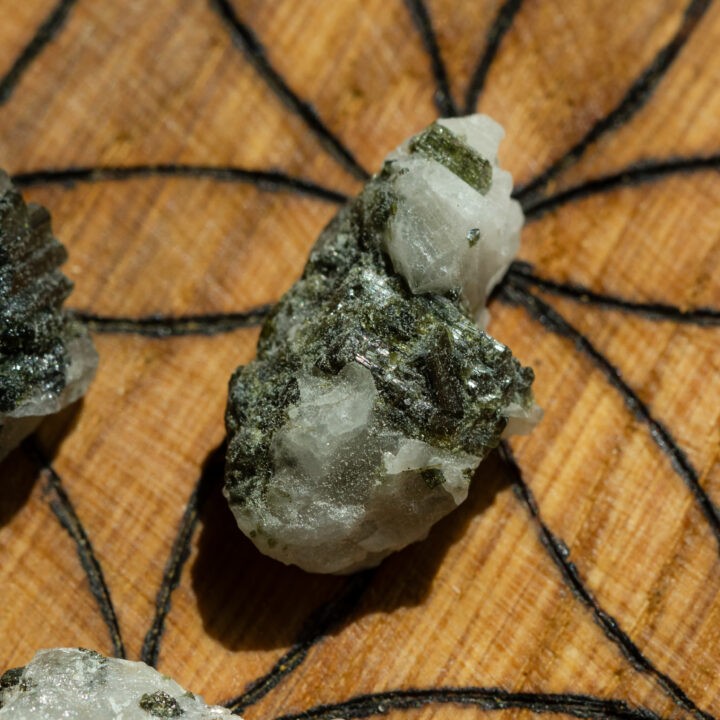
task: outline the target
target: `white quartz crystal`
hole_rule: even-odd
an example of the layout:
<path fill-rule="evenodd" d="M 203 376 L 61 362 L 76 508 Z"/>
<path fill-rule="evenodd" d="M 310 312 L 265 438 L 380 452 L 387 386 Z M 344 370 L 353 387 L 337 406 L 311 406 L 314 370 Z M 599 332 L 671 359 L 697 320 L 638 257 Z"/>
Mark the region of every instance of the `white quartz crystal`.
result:
<path fill-rule="evenodd" d="M 488 294 L 505 273 L 517 252 L 524 218 L 519 203 L 511 198 L 513 184 L 511 175 L 498 166 L 497 151 L 504 132 L 500 125 L 484 114 L 462 118 L 440 119 L 437 124 L 449 130 L 491 164 L 492 179 L 489 189 L 483 193 L 472 187 L 441 163 L 411 151 L 408 141 L 388 157 L 404 172 L 399 172 L 393 184 L 398 197 L 396 211 L 387 227 L 386 248 L 396 271 L 404 276 L 414 293 L 443 292 L 459 289 L 480 326 L 485 326 L 487 318 L 485 304 Z"/>
<path fill-rule="evenodd" d="M 221 707 L 206 705 L 200 697 L 186 691 L 177 683 L 143 663 L 108 658 L 88 650 L 63 648 L 39 651 L 28 665 L 23 668 L 6 673 L 0 681 L 0 720 L 156 720 L 160 718 L 181 718 L 185 720 L 207 720 L 232 716 L 230 711 Z"/>

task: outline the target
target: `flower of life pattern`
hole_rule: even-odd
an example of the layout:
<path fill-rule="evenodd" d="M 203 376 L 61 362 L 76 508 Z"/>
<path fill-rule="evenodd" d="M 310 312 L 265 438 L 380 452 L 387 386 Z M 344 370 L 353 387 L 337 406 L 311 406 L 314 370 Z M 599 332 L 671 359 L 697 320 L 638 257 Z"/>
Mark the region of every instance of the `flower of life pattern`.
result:
<path fill-rule="evenodd" d="M 515 194 L 525 211 L 529 223 L 523 239 L 522 259 L 515 262 L 495 292 L 491 307 L 499 336 L 518 351 L 522 362 L 539 361 L 538 389 L 542 393 L 542 381 L 564 382 L 558 374 L 578 372 L 584 377 L 592 377 L 599 394 L 595 401 L 599 412 L 609 415 L 598 427 L 626 427 L 641 456 L 653 453 L 653 467 L 661 467 L 675 485 L 673 490 L 683 497 L 696 524 L 694 530 L 683 526 L 678 532 L 701 533 L 705 545 L 712 544 L 713 563 L 707 582 L 715 582 L 720 554 L 720 512 L 711 492 L 711 460 L 699 466 L 697 458 L 706 458 L 708 437 L 697 438 L 692 449 L 685 446 L 690 429 L 677 427 L 667 410 L 672 404 L 655 396 L 636 366 L 645 358 L 660 363 L 657 357 L 643 350 L 628 358 L 633 366 L 623 366 L 618 348 L 613 345 L 606 326 L 621 336 L 644 324 L 659 328 L 658 333 L 682 333 L 687 346 L 709 354 L 717 346 L 720 309 L 710 301 L 695 302 L 666 296 L 664 287 L 648 286 L 628 269 L 623 283 L 613 279 L 586 284 L 582 277 L 593 275 L 584 267 L 583 238 L 564 254 L 572 260 L 565 265 L 553 259 L 562 249 L 548 239 L 564 224 L 577 224 L 579 234 L 587 233 L 588 243 L 603 241 L 598 229 L 604 212 L 612 212 L 611 199 L 619 197 L 631 208 L 669 184 L 694 183 L 716 203 L 720 157 L 717 151 L 655 156 L 651 152 L 632 159 L 632 163 L 597 172 L 591 158 L 619 147 L 611 143 L 647 115 L 673 72 L 688 62 L 685 57 L 704 30 L 720 27 L 711 0 L 693 0 L 681 8 L 668 3 L 660 17 L 651 13 L 645 20 L 660 26 L 651 55 L 627 78 L 621 92 L 606 103 L 602 111 L 575 109 L 578 120 L 562 153 L 538 163 L 534 157 L 512 158 L 520 171 L 521 182 Z M 607 602 L 615 597 L 603 587 L 616 581 L 594 564 L 594 553 L 602 552 L 592 546 L 593 528 L 572 527 L 573 541 L 565 538 L 557 527 L 565 527 L 552 498 L 552 487 L 535 469 L 534 460 L 542 457 L 542 444 L 550 443 L 554 434 L 560 434 L 563 423 L 583 425 L 583 417 L 560 418 L 547 401 L 548 416 L 529 440 L 503 446 L 493 461 L 493 472 L 503 479 L 495 483 L 495 491 L 511 488 L 505 500 L 538 541 L 533 559 L 567 594 L 565 601 L 580 607 L 611 652 L 617 652 L 623 669 L 613 671 L 633 678 L 620 687 L 644 687 L 650 690 L 616 695 L 609 692 L 574 691 L 572 683 L 562 690 L 542 688 L 520 678 L 512 687 L 486 681 L 482 675 L 470 672 L 471 682 L 457 682 L 450 671 L 444 684 L 423 685 L 406 682 L 399 686 L 368 688 L 360 684 L 347 696 L 324 699 L 311 674 L 302 675 L 315 663 L 323 662 L 317 652 L 340 641 L 339 634 L 355 628 L 354 648 L 363 651 L 363 621 L 378 607 L 388 609 L 377 597 L 391 586 L 382 575 L 384 567 L 334 581 L 320 590 L 324 600 L 292 620 L 293 636 L 286 642 L 278 640 L 271 649 L 284 646 L 290 648 L 276 655 L 265 671 L 253 678 L 239 660 L 234 673 L 245 680 L 234 690 L 227 686 L 226 706 L 249 717 L 304 718 L 358 718 L 384 714 L 396 718 L 411 710 L 439 711 L 446 706 L 480 715 L 492 710 L 516 710 L 581 717 L 655 718 L 669 716 L 713 718 L 708 701 L 698 700 L 698 689 L 678 680 L 675 670 L 679 662 L 672 651 L 658 647 L 658 640 L 635 636 L 634 627 L 654 600 L 659 605 L 668 600 L 663 593 L 680 592 L 664 588 L 663 578 L 679 572 L 672 567 L 665 568 L 641 606 L 631 608 Z M 34 192 L 53 191 L 56 201 L 65 195 L 83 195 L 89 188 L 133 186 L 138 199 L 147 185 L 162 194 L 165 182 L 204 183 L 210 188 L 252 189 L 256 196 L 290 197 L 331 211 L 345 200 L 371 172 L 359 151 L 364 138 L 347 139 L 335 117 L 331 123 L 324 117 L 327 101 L 303 94 L 297 87 L 307 85 L 301 72 L 293 76 L 293 63 L 303 65 L 303 57 L 287 58 L 288 49 L 312 51 L 298 38 L 311 31 L 292 24 L 293 11 L 283 2 L 266 5 L 236 0 L 207 0 L 199 12 L 203 21 L 214 24 L 215 44 L 203 49 L 227 60 L 228 51 L 262 89 L 256 97 L 272 98 L 311 145 L 311 152 L 321 154 L 330 170 L 308 174 L 278 166 L 275 158 L 243 166 L 220 156 L 221 162 L 186 160 L 181 152 L 161 154 L 159 159 L 140 143 L 143 162 L 128 162 L 121 145 L 128 140 L 119 131 L 104 158 L 118 156 L 119 162 L 85 163 L 42 163 L 8 168 L 19 185 Z M 168 641 L 173 639 L 170 624 L 174 602 L 190 574 L 198 604 L 206 606 L 203 622 L 214 636 L 219 630 L 207 607 L 214 607 L 203 584 L 207 574 L 193 568 L 201 564 L 203 538 L 198 539 L 199 532 L 209 536 L 205 544 L 214 548 L 210 528 L 221 512 L 218 497 L 224 452 L 222 442 L 194 463 L 203 469 L 191 493 L 176 498 L 178 522 L 166 531 L 174 533 L 168 557 L 158 561 L 160 585 L 149 591 L 154 599 L 154 609 L 147 622 L 139 653 L 129 652 L 125 638 L 126 626 L 135 615 L 113 600 L 115 592 L 107 564 L 112 563 L 113 547 L 98 525 L 98 538 L 86 521 L 68 469 L 81 467 L 84 458 L 64 458 L 63 478 L 50 457 L 57 451 L 59 431 L 50 429 L 27 441 L 2 468 L 12 476 L 12 495 L 0 509 L 0 542 L 5 531 L 9 548 L 20 537 L 12 531 L 14 518 L 23 514 L 22 506 L 39 478 L 40 499 L 73 544 L 96 610 L 107 632 L 111 650 L 117 657 L 137 656 L 157 667 Z M 358 17 L 366 23 L 391 26 L 415 46 L 426 67 L 419 85 L 437 115 L 448 116 L 485 109 L 486 97 L 496 82 L 507 88 L 506 75 L 513 70 L 503 58 L 509 47 L 517 47 L 531 33 L 537 13 L 532 3 L 515 0 L 479 4 L 457 0 L 409 0 L 398 2 L 383 22 L 371 14 L 382 10 L 362 10 L 361 3 L 346 1 L 335 12 L 346 27 L 346 16 Z M 152 353 L 156 343 L 191 343 L 216 336 L 231 347 L 240 333 L 249 333 L 261 323 L 280 291 L 258 304 L 229 309 L 204 308 L 200 313 L 173 300 L 173 311 L 164 312 L 162 306 L 148 313 L 113 313 L 93 307 L 84 294 L 75 311 L 98 337 L 101 355 L 113 352 L 114 343 L 135 342 L 138 354 Z M 0 78 L 0 110 L 16 106 L 15 135 L 8 134 L 8 142 L 21 146 L 32 133 L 26 134 L 22 124 L 25 95 L 41 83 L 52 86 L 53 78 L 35 74 L 38 67 L 51 76 L 54 64 L 42 64 L 59 46 L 66 53 L 77 48 L 61 46 L 66 33 L 91 47 L 94 33 L 103 35 L 102 22 L 87 0 L 60 0 L 49 12 L 22 44 Z M 453 17 L 482 17 L 482 29 L 470 44 L 476 50 L 471 68 L 458 65 L 452 46 L 466 47 Z M 70 239 L 60 227 L 57 234 L 68 244 L 72 260 L 89 251 L 83 244 L 73 245 L 73 229 L 83 222 L 81 213 L 62 212 L 62 216 L 70 227 Z M 120 248 L 131 227 L 123 225 L 120 207 L 106 236 Z M 393 124 L 399 138 L 412 134 L 426 118 L 406 116 L 406 126 L 395 117 Z M 512 113 L 495 97 L 496 118 L 511 129 L 506 145 L 514 143 Z M 602 452 L 612 445 L 578 433 L 577 441 L 589 454 Z M 190 89 L 196 83 L 211 88 L 213 77 L 188 77 L 177 93 L 195 97 Z M 279 577 L 291 572 L 288 588 L 295 583 L 301 592 L 307 580 L 299 579 L 301 575 L 262 563 Z M 576 467 L 579 502 L 589 502 L 580 488 L 597 481 Z M 363 104 L 372 88 L 347 88 L 357 108 Z M 477 497 L 464 522 L 471 523 L 479 508 L 491 503 L 493 498 Z M 279 705 L 268 704 L 274 695 L 285 692 L 293 709 L 278 710 Z M 120 393 L 118 401 L 126 412 L 142 413 L 142 404 L 133 404 Z M 664 257 L 661 244 L 655 249 L 657 260 L 672 272 L 675 259 Z M 445 535 L 454 538 L 441 552 L 450 554 L 452 543 L 463 543 L 450 531 L 452 518 L 443 525 Z M 103 132 L 104 118 L 85 117 L 94 134 Z M 237 143 L 247 142 L 248 124 L 237 125 Z M 176 10 L 180 27 L 191 6 L 186 1 Z M 152 85 L 154 68 L 148 68 L 148 77 L 127 84 L 129 89 L 143 82 Z M 286 22 L 291 29 L 275 37 L 271 32 L 279 22 Z M 422 596 L 416 603 L 400 599 L 391 609 L 417 604 L 422 613 Z M 147 0 L 137 0 L 138 16 L 150 11 Z M 52 151 L 27 152 L 28 158 L 52 157 Z M 64 77 L 62 81 L 80 97 L 83 89 Z M 206 689 L 181 677 L 180 682 L 201 693 Z M 469 545 L 463 552 L 483 555 L 487 550 Z M 176 208 L 178 215 L 175 226 L 179 233 L 183 221 L 182 208 Z M 73 419 L 80 430 L 84 423 L 83 410 Z M 372 155 L 380 158 L 392 145 L 391 141 Z M 537 34 L 550 47 L 555 40 L 552 35 Z M 296 259 L 287 262 L 298 273 L 303 263 Z M 396 46 L 384 48 L 389 58 L 401 50 Z M 679 345 L 682 354 L 682 342 L 668 343 L 670 356 Z M 142 585 L 142 578 L 125 578 L 124 583 Z M 407 557 L 418 558 L 424 553 L 421 545 Z M 328 668 L 325 683 L 333 684 L 333 668 Z M 143 282 L 142 259 L 137 266 L 138 282 Z M 708 263 L 712 263 L 712 249 L 699 242 L 707 253 Z M 587 216 L 598 212 L 600 222 L 587 222 Z M 629 523 L 637 522 L 630 509 L 624 516 Z M 221 608 L 231 619 L 237 607 Z M 578 459 L 568 458 L 568 464 L 577 465 L 584 455 L 581 451 Z M 543 268 L 561 267 L 561 277 Z M 72 146 L 58 156 L 74 157 Z M 156 38 L 159 44 L 172 42 L 172 32 L 168 38 Z M 712 264 L 707 296 L 712 298 Z M 150 530 L 144 525 L 135 541 L 142 543 L 142 533 Z M 206 221 L 211 222 L 213 208 L 209 202 Z M 504 322 L 520 329 L 502 331 Z M 324 177 L 343 178 L 339 186 Z M 289 216 L 298 205 L 293 204 L 283 211 Z M 119 266 L 125 261 L 119 252 L 114 256 Z M 13 592 L 22 592 L 22 582 L 12 586 Z M 133 36 L 121 39 L 132 49 Z M 563 14 L 558 8 L 558 27 L 562 26 Z M 402 109 L 413 106 L 404 96 Z M 343 50 L 338 46 L 338 63 L 342 62 Z M 599 520 L 608 521 L 608 515 L 598 512 Z M 266 649 L 259 640 L 251 648 Z M 618 268 L 607 260 L 611 274 Z M 596 649 L 588 647 L 588 662 Z M 619 470 L 611 482 L 620 483 Z M 642 703 L 643 692 L 650 698 L 647 704 Z M 599 503 L 607 502 L 598 489 Z M 307 696 L 318 702 L 301 703 Z M 217 38 L 221 38 L 223 47 L 217 50 Z M 590 279 L 602 278 L 602 269 Z M 141 476 L 136 479 L 138 487 L 145 482 Z M 717 665 L 705 671 L 717 674 Z M 460 81 L 452 72 L 462 70 Z M 548 102 L 552 103 L 553 92 L 547 92 Z M 629 244 L 635 235 L 628 229 Z M 563 362 L 552 362 L 557 353 Z M 178 670 L 168 663 L 167 672 Z M 131 94 L 123 102 L 135 102 Z M 573 238 L 573 230 L 561 239 Z M 409 561 L 404 569 L 412 575 Z M 273 251 L 282 252 L 282 242 Z M 173 236 L 164 239 L 172 246 Z M 284 46 L 274 48 L 281 38 Z M 265 35 L 276 39 L 266 43 Z M 641 469 L 629 481 L 642 475 Z M 182 635 L 173 646 L 181 645 Z"/>

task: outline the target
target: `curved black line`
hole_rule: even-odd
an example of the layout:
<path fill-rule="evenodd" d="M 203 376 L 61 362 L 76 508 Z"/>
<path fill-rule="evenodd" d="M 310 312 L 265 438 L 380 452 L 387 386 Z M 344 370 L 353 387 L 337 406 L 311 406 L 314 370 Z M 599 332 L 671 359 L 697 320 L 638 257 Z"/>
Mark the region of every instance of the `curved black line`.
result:
<path fill-rule="evenodd" d="M 306 659 L 311 648 L 320 642 L 335 628 L 344 622 L 358 605 L 373 580 L 376 571 L 372 569 L 349 577 L 347 583 L 337 597 L 319 608 L 308 618 L 295 644 L 275 664 L 267 674 L 251 682 L 244 693 L 223 704 L 235 714 L 239 714 L 249 707 L 257 703 L 297 669 Z"/>
<path fill-rule="evenodd" d="M 70 311 L 74 317 L 86 324 L 91 331 L 104 334 L 133 334 L 158 339 L 186 336 L 209 336 L 232 332 L 239 329 L 255 327 L 261 324 L 271 309 L 271 305 L 263 305 L 244 312 L 207 314 L 199 315 L 168 316 L 159 314 L 135 318 L 106 316 L 76 310 Z"/>
<path fill-rule="evenodd" d="M 486 48 L 478 63 L 468 86 L 465 99 L 465 113 L 470 114 L 475 112 L 481 94 L 483 90 L 488 73 L 496 57 L 503 39 L 511 27 L 522 5 L 523 0 L 505 0 L 486 36 Z"/>
<path fill-rule="evenodd" d="M 589 339 L 582 334 L 549 305 L 523 287 L 506 285 L 498 296 L 509 303 L 523 307 L 532 318 L 539 322 L 548 330 L 571 340 L 579 351 L 586 355 L 602 373 L 610 384 L 619 392 L 626 405 L 635 418 L 647 426 L 653 440 L 661 451 L 669 460 L 673 468 L 689 489 L 711 529 L 720 548 L 720 513 L 700 483 L 699 474 L 666 427 L 653 417 L 649 409 L 636 393 L 622 378 L 619 370 L 613 366 L 603 354 L 593 346 Z"/>
<path fill-rule="evenodd" d="M 94 597 L 109 633 L 114 656 L 120 658 L 125 658 L 126 654 L 119 623 L 109 589 L 104 577 L 101 566 L 88 536 L 62 483 L 61 479 L 41 450 L 37 441 L 32 437 L 23 442 L 23 448 L 37 465 L 44 475 L 44 485 L 43 492 L 49 503 L 51 509 L 58 520 L 75 544 L 77 553 L 88 581 L 91 592 Z"/>
<path fill-rule="evenodd" d="M 190 556 L 190 546 L 197 527 L 200 511 L 210 494 L 215 483 L 222 482 L 226 446 L 225 441 L 209 454 L 205 462 L 199 479 L 188 500 L 166 564 L 160 586 L 156 595 L 154 617 L 142 643 L 141 660 L 152 667 L 157 667 L 166 618 L 170 611 L 173 591 L 178 587 L 184 566 Z"/>
<path fill-rule="evenodd" d="M 547 185 L 553 178 L 573 164 L 584 154 L 588 147 L 608 131 L 619 128 L 630 120 L 648 101 L 657 86 L 666 74 L 689 39 L 713 0 L 691 0 L 687 6 L 680 27 L 668 43 L 662 48 L 634 82 L 618 104 L 610 112 L 595 123 L 581 140 L 532 180 L 517 190 L 516 195 L 524 200 L 532 202 L 543 195 Z"/>
<path fill-rule="evenodd" d="M 290 191 L 338 204 L 344 203 L 348 199 L 346 195 L 304 179 L 291 176 L 275 171 L 252 170 L 229 166 L 215 166 L 172 164 L 150 164 L 124 167 L 112 166 L 84 167 L 74 167 L 58 169 L 47 169 L 18 173 L 12 176 L 15 184 L 24 188 L 52 184 L 61 184 L 72 185 L 79 182 L 107 182 L 156 177 L 207 178 L 222 182 L 239 182 L 253 185 L 267 191 Z"/>
<path fill-rule="evenodd" d="M 85 311 L 69 309 L 70 313 L 80 321 L 85 323 L 92 332 L 103 334 L 132 334 L 157 339 L 187 336 L 210 336 L 260 326 L 274 306 L 269 304 L 252 308 L 248 311 L 176 316 L 159 314 L 137 317 L 105 316 Z M 570 283 L 562 283 L 537 276 L 528 264 L 514 261 L 493 296 L 500 294 L 506 285 L 533 287 L 585 304 L 636 314 L 653 321 L 668 321 L 705 327 L 714 327 L 720 325 L 720 310 L 712 308 L 695 308 L 691 310 L 683 310 L 676 306 L 659 302 L 645 303 L 630 301 L 620 297 L 598 293 L 582 285 Z"/>
<path fill-rule="evenodd" d="M 537 288 L 543 291 L 583 304 L 593 305 L 602 309 L 615 310 L 635 314 L 652 321 L 667 321 L 704 327 L 715 327 L 720 325 L 720 309 L 705 307 L 684 310 L 674 305 L 657 302 L 640 302 L 630 301 L 618 296 L 599 293 L 577 283 L 562 283 L 536 275 L 528 265 L 515 261 L 509 269 L 504 281 L 512 285 Z"/>
<path fill-rule="evenodd" d="M 24 74 L 49 43 L 55 39 L 65 23 L 71 11 L 78 0 L 60 0 L 54 8 L 38 28 L 34 36 L 21 52 L 5 75 L 0 80 L 0 106 L 8 101 Z"/>
<path fill-rule="evenodd" d="M 654 182 L 675 174 L 688 174 L 712 170 L 720 171 L 720 154 L 706 156 L 674 158 L 664 160 L 651 160 L 633 165 L 618 173 L 594 179 L 547 197 L 532 197 L 521 202 L 528 221 L 534 221 L 564 205 L 579 201 L 593 195 L 612 191 L 619 188 L 628 187 Z"/>
<path fill-rule="evenodd" d="M 565 542 L 554 534 L 543 521 L 537 502 L 520 469 L 508 444 L 503 441 L 500 453 L 511 473 L 515 494 L 525 506 L 538 528 L 541 540 L 552 560 L 560 572 L 565 583 L 579 601 L 591 611 L 596 622 L 611 642 L 617 646 L 625 657 L 636 670 L 653 677 L 668 696 L 681 708 L 691 713 L 700 720 L 714 720 L 714 716 L 698 707 L 675 681 L 656 667 L 644 654 L 621 627 L 616 619 L 602 608 L 592 593 L 584 583 L 574 563 L 569 559 L 570 551 Z"/>
<path fill-rule="evenodd" d="M 661 716 L 646 708 L 633 707 L 621 700 L 597 698 L 589 695 L 521 692 L 514 692 L 496 688 L 467 687 L 463 688 L 442 687 L 423 689 L 402 689 L 372 694 L 361 695 L 339 703 L 320 705 L 298 713 L 279 716 L 274 720 L 333 720 L 339 717 L 350 720 L 388 714 L 390 710 L 403 710 L 418 709 L 433 705 L 455 705 L 459 707 L 472 707 L 485 711 L 495 711 L 513 709 L 523 709 L 539 714 L 564 714 L 579 718 L 588 718 L 594 720 L 604 720 L 611 718 L 618 720 L 661 720 Z"/>
<path fill-rule="evenodd" d="M 453 117 L 458 115 L 458 109 L 450 88 L 447 71 L 442 57 L 430 13 L 424 0 L 405 0 L 406 7 L 420 35 L 425 49 L 428 54 L 436 88 L 434 95 L 434 102 L 440 115 L 446 117 Z"/>
<path fill-rule="evenodd" d="M 211 7 L 217 12 L 229 31 L 234 43 L 244 54 L 270 88 L 288 108 L 301 117 L 310 130 L 318 137 L 323 145 L 342 167 L 357 178 L 364 181 L 369 178 L 369 174 L 360 164 L 351 152 L 323 121 L 313 106 L 298 96 L 271 63 L 263 45 L 250 27 L 241 21 L 229 0 L 209 0 Z"/>

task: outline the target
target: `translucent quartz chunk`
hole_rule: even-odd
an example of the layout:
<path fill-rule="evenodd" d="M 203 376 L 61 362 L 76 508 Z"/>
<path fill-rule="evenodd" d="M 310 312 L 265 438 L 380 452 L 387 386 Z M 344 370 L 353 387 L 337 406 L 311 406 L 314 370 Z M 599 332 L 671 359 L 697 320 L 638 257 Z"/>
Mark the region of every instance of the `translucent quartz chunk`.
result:
<path fill-rule="evenodd" d="M 231 717 L 230 711 L 221 707 L 206 705 L 200 697 L 184 690 L 180 685 L 143 663 L 107 658 L 90 650 L 61 648 L 39 651 L 27 666 L 8 671 L 0 679 L 0 720 L 116 720 L 154 720 L 158 718 L 181 718 L 185 720 L 208 720 Z"/>

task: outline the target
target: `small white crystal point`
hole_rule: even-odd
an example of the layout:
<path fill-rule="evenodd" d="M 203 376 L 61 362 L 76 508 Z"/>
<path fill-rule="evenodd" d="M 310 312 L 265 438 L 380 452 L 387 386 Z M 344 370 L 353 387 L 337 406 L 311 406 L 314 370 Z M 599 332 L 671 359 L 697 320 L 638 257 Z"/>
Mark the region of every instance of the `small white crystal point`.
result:
<path fill-rule="evenodd" d="M 28 665 L 23 668 L 5 673 L 0 686 L 0 720 L 156 720 L 160 718 L 181 718 L 185 720 L 206 720 L 234 717 L 228 709 L 216 706 L 207 706 L 200 697 L 184 690 L 180 685 L 144 663 L 108 658 L 92 651 L 70 648 L 40 650 Z"/>

